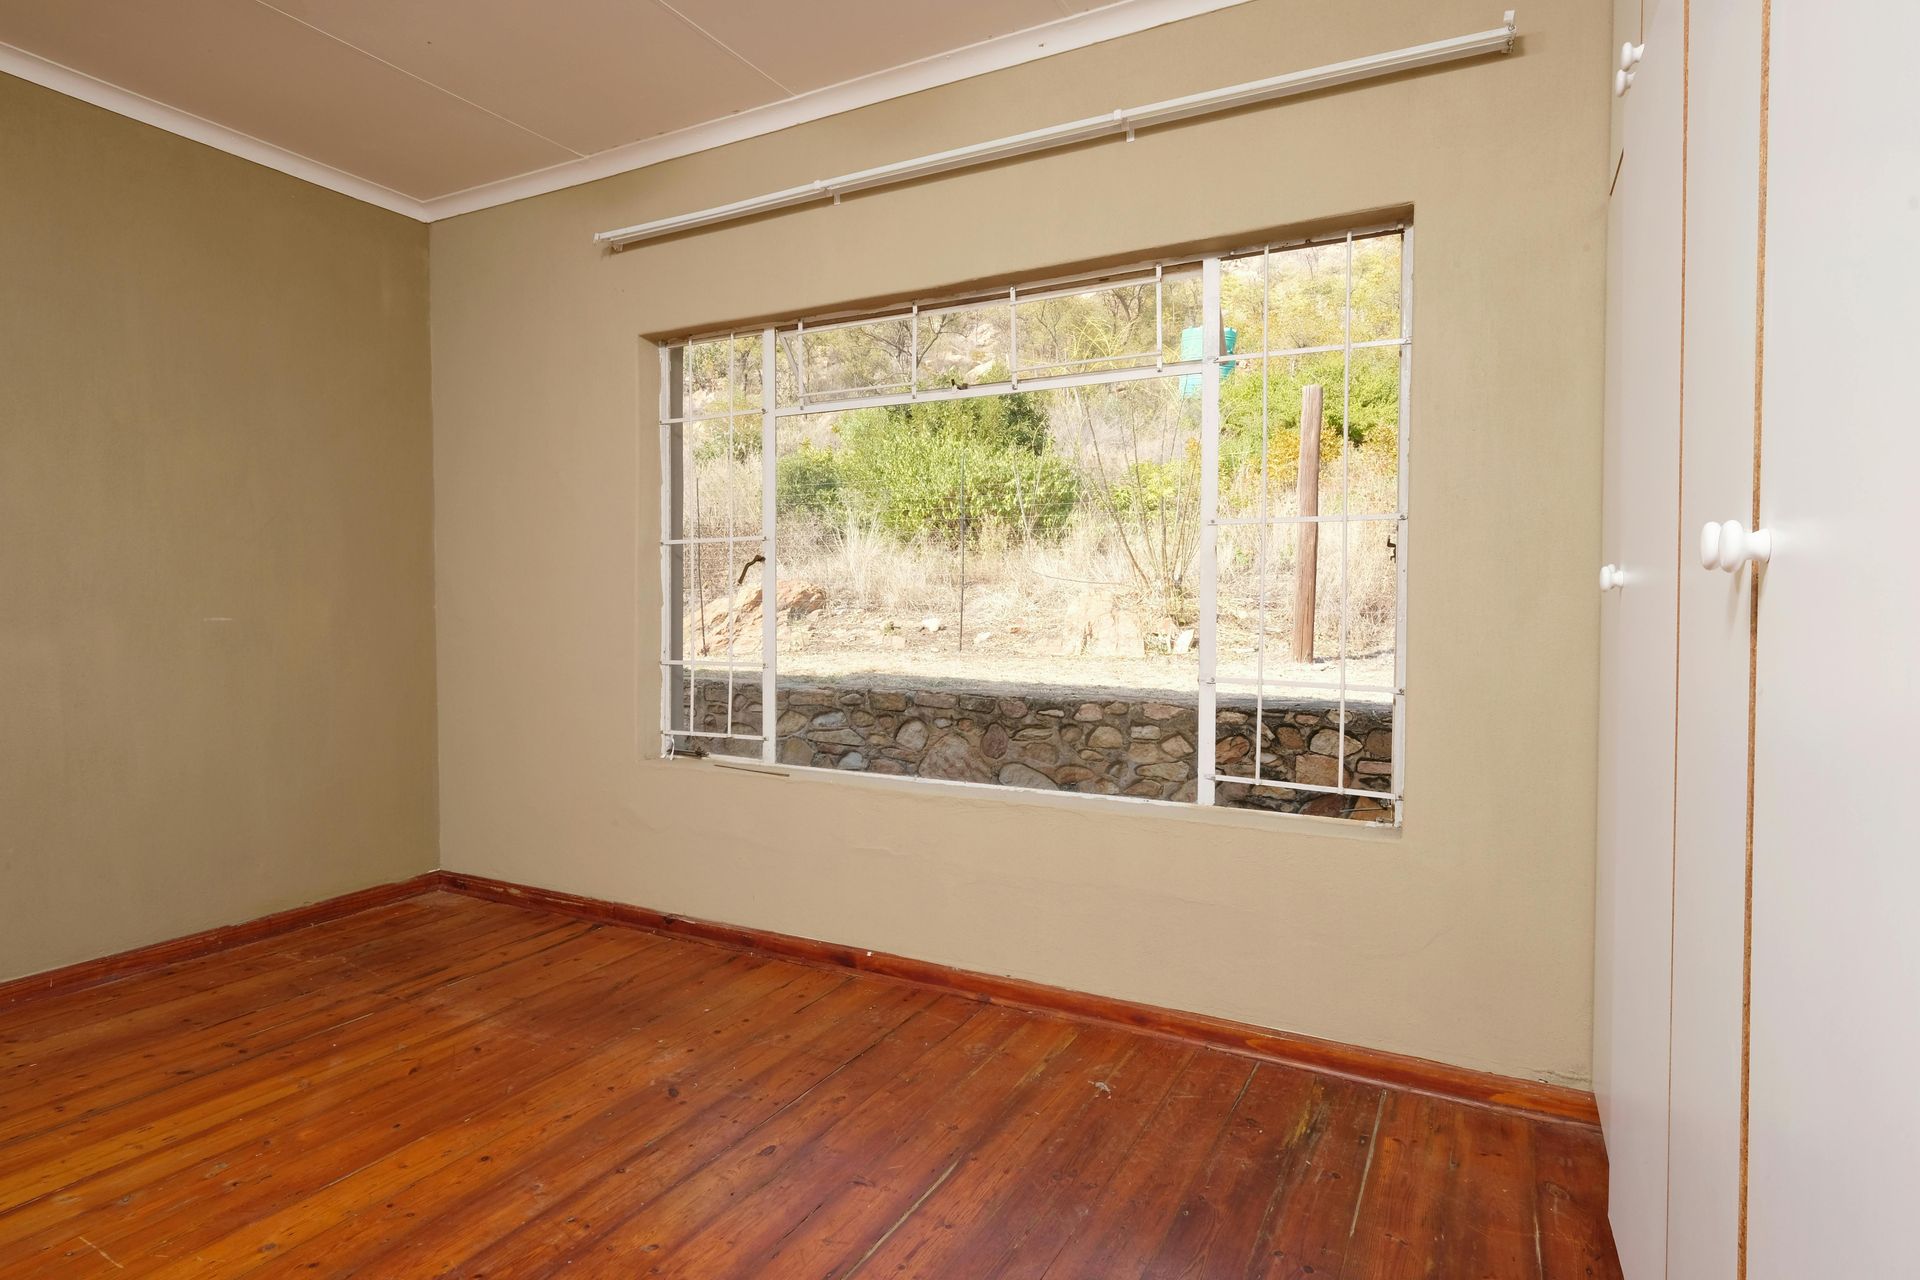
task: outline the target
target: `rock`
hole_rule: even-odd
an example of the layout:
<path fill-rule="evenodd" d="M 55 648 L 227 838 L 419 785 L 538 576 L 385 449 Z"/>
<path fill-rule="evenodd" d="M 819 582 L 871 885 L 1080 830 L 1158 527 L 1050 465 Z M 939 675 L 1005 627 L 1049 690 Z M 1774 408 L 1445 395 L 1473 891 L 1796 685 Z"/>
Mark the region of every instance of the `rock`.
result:
<path fill-rule="evenodd" d="M 1160 727 L 1155 725 L 1136 725 L 1130 727 L 1129 732 L 1131 738 L 1136 741 L 1156 741 L 1163 735 Z"/>
<path fill-rule="evenodd" d="M 1143 714 L 1150 720 L 1162 721 L 1174 718 L 1182 714 L 1186 709 L 1174 704 L 1159 702 L 1147 702 L 1141 708 Z"/>
<path fill-rule="evenodd" d="M 943 627 L 943 622 L 939 617 L 929 616 L 922 619 L 920 623 L 921 630 L 929 634 L 938 633 Z"/>
<path fill-rule="evenodd" d="M 1311 750 L 1319 754 L 1331 755 L 1338 754 L 1341 738 L 1337 731 L 1332 729 L 1324 729 L 1314 734 L 1311 740 Z M 1346 750 L 1350 754 L 1360 749 L 1361 743 L 1350 735 L 1346 740 Z"/>
<path fill-rule="evenodd" d="M 1182 757 L 1191 753 L 1193 749 L 1192 744 L 1184 737 L 1178 734 L 1174 734 L 1162 740 L 1160 748 L 1164 754 L 1174 757 Z"/>
<path fill-rule="evenodd" d="M 1149 742 L 1136 742 L 1131 745 L 1127 752 L 1127 760 L 1137 763 L 1151 764 L 1160 762 L 1164 758 L 1157 744 Z"/>
<path fill-rule="evenodd" d="M 1015 739 L 1022 742 L 1043 741 L 1050 741 L 1054 738 L 1057 731 L 1049 726 L 1034 726 L 1017 730 L 1014 735 Z"/>
<path fill-rule="evenodd" d="M 813 689 L 793 689 L 785 695 L 788 703 L 795 707 L 829 707 L 835 705 L 835 696 L 832 691 Z"/>
<path fill-rule="evenodd" d="M 1274 738 L 1276 745 L 1283 750 L 1291 752 L 1296 752 L 1306 749 L 1306 740 L 1299 730 L 1289 727 L 1283 726 L 1275 733 Z"/>
<path fill-rule="evenodd" d="M 866 746 L 865 736 L 853 729 L 831 729 L 822 731 L 808 730 L 805 737 L 817 747 L 828 745 L 841 746 Z"/>
<path fill-rule="evenodd" d="M 1179 655 L 1183 655 L 1191 651 L 1195 642 L 1195 630 L 1188 628 L 1180 631 L 1174 638 L 1172 644 L 1172 653 Z"/>
<path fill-rule="evenodd" d="M 1083 722 L 1096 722 L 1102 720 L 1106 713 L 1099 703 L 1083 703 L 1074 714 L 1074 719 Z"/>
<path fill-rule="evenodd" d="M 1145 798 L 1158 798 L 1164 789 L 1161 783 L 1151 780 L 1139 780 L 1126 787 L 1123 793 L 1130 796 Z"/>
<path fill-rule="evenodd" d="M 1077 765 L 1068 764 L 1058 767 L 1054 772 L 1054 779 L 1060 786 L 1069 786 L 1084 782 L 1099 776 L 1093 770 Z"/>
<path fill-rule="evenodd" d="M 982 737 L 981 748 L 985 755 L 993 759 L 1001 759 L 1006 756 L 1010 745 L 1008 735 L 1004 727 L 998 724 L 993 724 L 988 727 Z"/>
<path fill-rule="evenodd" d="M 987 761 L 962 737 L 956 734 L 947 734 L 937 739 L 929 746 L 921 760 L 919 772 L 924 777 L 951 780 L 985 782 L 992 779 L 993 773 Z"/>
<path fill-rule="evenodd" d="M 793 733 L 810 722 L 805 714 L 792 710 L 781 713 L 776 726 L 777 732 L 784 736 Z"/>
<path fill-rule="evenodd" d="M 903 747 L 910 751 L 918 751 L 926 745 L 929 730 L 923 720 L 911 719 L 902 723 L 895 735 L 895 740 Z"/>
<path fill-rule="evenodd" d="M 1051 766 L 1059 762 L 1059 752 L 1051 742 L 1033 742 L 1023 745 L 1021 752 L 1022 759 L 1034 764 Z"/>
<path fill-rule="evenodd" d="M 957 700 L 959 708 L 970 712 L 987 713 L 995 713 L 998 709 L 998 698 L 975 695 L 960 695 Z"/>
<path fill-rule="evenodd" d="M 1295 759 L 1291 775 L 1291 781 L 1318 786 L 1337 786 L 1338 762 L 1334 757 L 1318 754 L 1306 754 Z"/>
<path fill-rule="evenodd" d="M 988 644 L 993 638 L 993 633 L 989 632 L 980 632 L 973 637 L 971 643 L 977 647 L 982 647 Z"/>
<path fill-rule="evenodd" d="M 1179 802 L 1193 803 L 1197 798 L 1197 783 L 1191 780 L 1179 786 L 1168 799 Z"/>
<path fill-rule="evenodd" d="M 1357 773 L 1364 775 L 1383 776 L 1391 776 L 1393 767 L 1390 761 L 1361 760 L 1355 767 Z"/>
<path fill-rule="evenodd" d="M 1251 744 L 1247 738 L 1237 735 L 1219 738 L 1216 743 L 1215 754 L 1216 764 L 1222 766 L 1243 759 L 1251 752 Z"/>
<path fill-rule="evenodd" d="M 868 763 L 865 756 L 857 752 L 850 752 L 841 758 L 837 767 L 843 770 L 862 770 L 866 768 Z"/>
<path fill-rule="evenodd" d="M 1393 747 L 1391 730 L 1375 730 L 1367 735 L 1365 742 L 1365 749 L 1371 755 L 1382 758 L 1390 758 Z"/>
<path fill-rule="evenodd" d="M 1116 727 L 1103 724 L 1093 728 L 1088 738 L 1089 745 L 1096 748 L 1113 749 L 1123 746 L 1126 739 Z"/>
<path fill-rule="evenodd" d="M 958 698 L 952 694 L 929 691 L 917 691 L 912 696 L 913 702 L 920 707 L 944 709 L 955 709 L 958 705 Z"/>
<path fill-rule="evenodd" d="M 1118 785 L 1109 778 L 1102 776 L 1097 776 L 1075 784 L 1071 789 L 1078 793 L 1112 795 L 1118 793 Z"/>
<path fill-rule="evenodd" d="M 800 738 L 788 738 L 781 745 L 779 756 L 781 762 L 789 765 L 802 766 L 810 764 L 813 756 L 813 749 L 809 743 Z"/>
<path fill-rule="evenodd" d="M 908 766 L 897 761 L 886 759 L 877 759 L 872 762 L 871 771 L 877 773 L 898 776 L 910 775 L 912 771 Z"/>
<path fill-rule="evenodd" d="M 1191 768 L 1186 764 L 1177 762 L 1147 765 L 1138 770 L 1141 776 L 1170 781 L 1183 781 L 1191 775 Z"/>
<path fill-rule="evenodd" d="M 1057 788 L 1053 780 L 1046 775 L 1021 763 L 1016 762 L 1007 764 L 999 771 L 998 780 L 1002 785 L 1053 790 Z"/>
<path fill-rule="evenodd" d="M 1068 610 L 1058 651 L 1060 656 L 1144 657 L 1146 652 L 1145 630 L 1137 616 L 1121 607 L 1112 593 L 1088 592 L 1078 597 Z"/>
<path fill-rule="evenodd" d="M 1002 698 L 997 700 L 998 711 L 1002 716 L 1012 719 L 1024 717 L 1028 713 L 1029 705 L 1025 700 Z"/>
<path fill-rule="evenodd" d="M 904 694 L 896 692 L 873 691 L 868 697 L 868 703 L 875 711 L 901 711 L 906 708 L 907 699 Z"/>
<path fill-rule="evenodd" d="M 819 729 L 835 729 L 843 727 L 847 724 L 848 720 L 846 713 L 837 711 L 816 715 L 811 722 L 813 727 Z"/>

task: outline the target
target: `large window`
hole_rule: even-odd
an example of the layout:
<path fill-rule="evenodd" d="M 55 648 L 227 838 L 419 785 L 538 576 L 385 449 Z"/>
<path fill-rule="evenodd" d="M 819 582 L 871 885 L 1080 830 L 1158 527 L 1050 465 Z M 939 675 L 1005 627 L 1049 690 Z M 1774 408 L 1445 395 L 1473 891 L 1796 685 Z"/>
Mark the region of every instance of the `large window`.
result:
<path fill-rule="evenodd" d="M 663 748 L 668 754 L 746 756 L 766 763 L 1398 823 L 1401 798 L 1410 229 L 1395 227 L 921 304 L 903 310 L 707 337 L 661 347 Z"/>

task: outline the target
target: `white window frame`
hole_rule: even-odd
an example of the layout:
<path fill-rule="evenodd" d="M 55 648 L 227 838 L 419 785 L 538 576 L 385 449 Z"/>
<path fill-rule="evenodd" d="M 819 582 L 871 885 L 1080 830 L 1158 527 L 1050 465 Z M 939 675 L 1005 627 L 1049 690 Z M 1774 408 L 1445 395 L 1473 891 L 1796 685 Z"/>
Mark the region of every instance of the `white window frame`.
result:
<path fill-rule="evenodd" d="M 897 310 L 804 320 L 746 331 L 708 333 L 660 344 L 659 410 L 661 482 L 661 752 L 672 758 L 683 740 L 759 741 L 762 765 L 839 777 L 837 770 L 777 762 L 777 440 L 780 420 L 795 416 L 1215 372 L 1201 379 L 1201 488 L 1198 550 L 1196 797 L 1192 801 L 1087 795 L 1086 799 L 1190 809 L 1215 806 L 1217 784 L 1252 785 L 1290 792 L 1338 795 L 1392 804 L 1393 827 L 1402 823 L 1405 769 L 1409 448 L 1412 431 L 1413 225 L 1402 221 L 1215 254 L 1157 260 L 1124 270 L 1035 282 L 1005 290 L 928 299 Z M 1216 772 L 1217 706 L 1220 687 L 1251 689 L 1263 709 L 1267 679 L 1222 679 L 1218 674 L 1217 540 L 1221 526 L 1259 524 L 1284 527 L 1309 521 L 1340 527 L 1342 541 L 1341 668 L 1338 682 L 1273 681 L 1292 689 L 1325 688 L 1337 691 L 1340 738 L 1346 739 L 1348 693 L 1389 694 L 1392 705 L 1392 769 L 1389 792 L 1349 785 L 1344 750 L 1333 787 Z M 1224 361 L 1274 360 L 1337 351 L 1344 353 L 1341 421 L 1349 421 L 1354 352 L 1387 347 L 1401 351 L 1398 414 L 1397 508 L 1395 512 L 1338 515 L 1222 517 L 1217 507 L 1221 407 L 1219 367 Z M 782 336 L 855 323 L 908 321 L 917 354 L 920 313 L 984 303 L 998 305 L 1003 296 L 1010 309 L 1009 380 L 985 386 L 920 388 L 920 368 L 909 367 L 904 392 L 805 398 L 789 405 L 778 404 L 777 351 Z M 1344 341 L 1330 346 L 1268 350 L 1264 332 L 1259 349 L 1223 352 L 1222 263 L 1342 242 L 1347 252 Z M 1135 280 L 1156 284 L 1156 348 L 1151 365 L 1022 378 L 1018 350 L 1018 305 L 1025 300 Z M 688 659 L 684 654 L 679 557 L 686 546 L 718 541 L 740 546 L 757 543 L 762 560 L 761 660 L 753 663 Z M 678 458 L 684 429 L 693 423 L 758 417 L 761 443 L 761 530 L 718 539 L 682 537 Z M 1390 522 L 1395 526 L 1396 613 L 1393 687 L 1355 685 L 1346 678 L 1347 568 L 1351 526 Z M 683 353 L 693 343 L 758 337 L 762 402 L 757 414 L 731 403 L 722 414 L 683 415 Z M 1352 245 L 1387 233 L 1401 236 L 1401 331 L 1396 338 L 1352 341 Z M 1201 270 L 1203 352 L 1196 360 L 1165 359 L 1162 275 L 1170 267 Z M 696 731 L 690 702 L 686 729 L 673 727 L 675 709 L 691 675 L 721 671 L 728 677 L 728 723 L 724 732 Z M 733 691 L 748 676 L 759 680 L 761 723 L 754 729 L 731 724 Z M 1001 784 L 863 774 L 890 783 L 922 783 L 1021 794 Z M 1352 433 L 1343 431 L 1340 474 L 1346 489 Z M 1304 816 L 1265 810 L 1280 819 Z"/>

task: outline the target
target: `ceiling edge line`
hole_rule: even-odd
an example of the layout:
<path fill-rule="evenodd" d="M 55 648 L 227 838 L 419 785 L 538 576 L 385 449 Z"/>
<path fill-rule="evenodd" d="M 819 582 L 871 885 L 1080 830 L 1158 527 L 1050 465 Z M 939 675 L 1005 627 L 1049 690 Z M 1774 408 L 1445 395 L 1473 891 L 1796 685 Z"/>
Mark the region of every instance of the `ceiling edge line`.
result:
<path fill-rule="evenodd" d="M 423 220 L 436 221 L 596 181 L 957 82 L 1243 4 L 1249 0 L 1122 0 L 1115 4 L 936 55 L 725 117 L 494 182 L 420 201 Z"/>
<path fill-rule="evenodd" d="M 343 195 L 423 222 L 433 220 L 422 201 L 295 152 L 91 76 L 12 45 L 0 42 L 0 71 L 42 87 Z"/>

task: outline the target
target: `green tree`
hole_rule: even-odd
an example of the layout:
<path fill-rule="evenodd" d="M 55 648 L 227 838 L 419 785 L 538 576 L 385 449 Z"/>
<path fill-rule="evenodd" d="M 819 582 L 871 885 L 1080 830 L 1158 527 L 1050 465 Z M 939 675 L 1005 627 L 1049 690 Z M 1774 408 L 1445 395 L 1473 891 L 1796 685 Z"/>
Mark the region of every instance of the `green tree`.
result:
<path fill-rule="evenodd" d="M 1030 536 L 1056 534 L 1070 519 L 1078 497 L 1078 484 L 1069 463 L 1054 452 L 1046 416 L 1031 396 L 1015 394 L 924 402 L 847 412 L 833 429 L 840 446 L 832 450 L 803 446 L 782 459 L 776 474 L 777 499 L 785 511 L 841 512 L 871 523 L 902 543 L 928 532 L 951 538 L 976 536 L 988 523 L 1021 530 Z"/>

